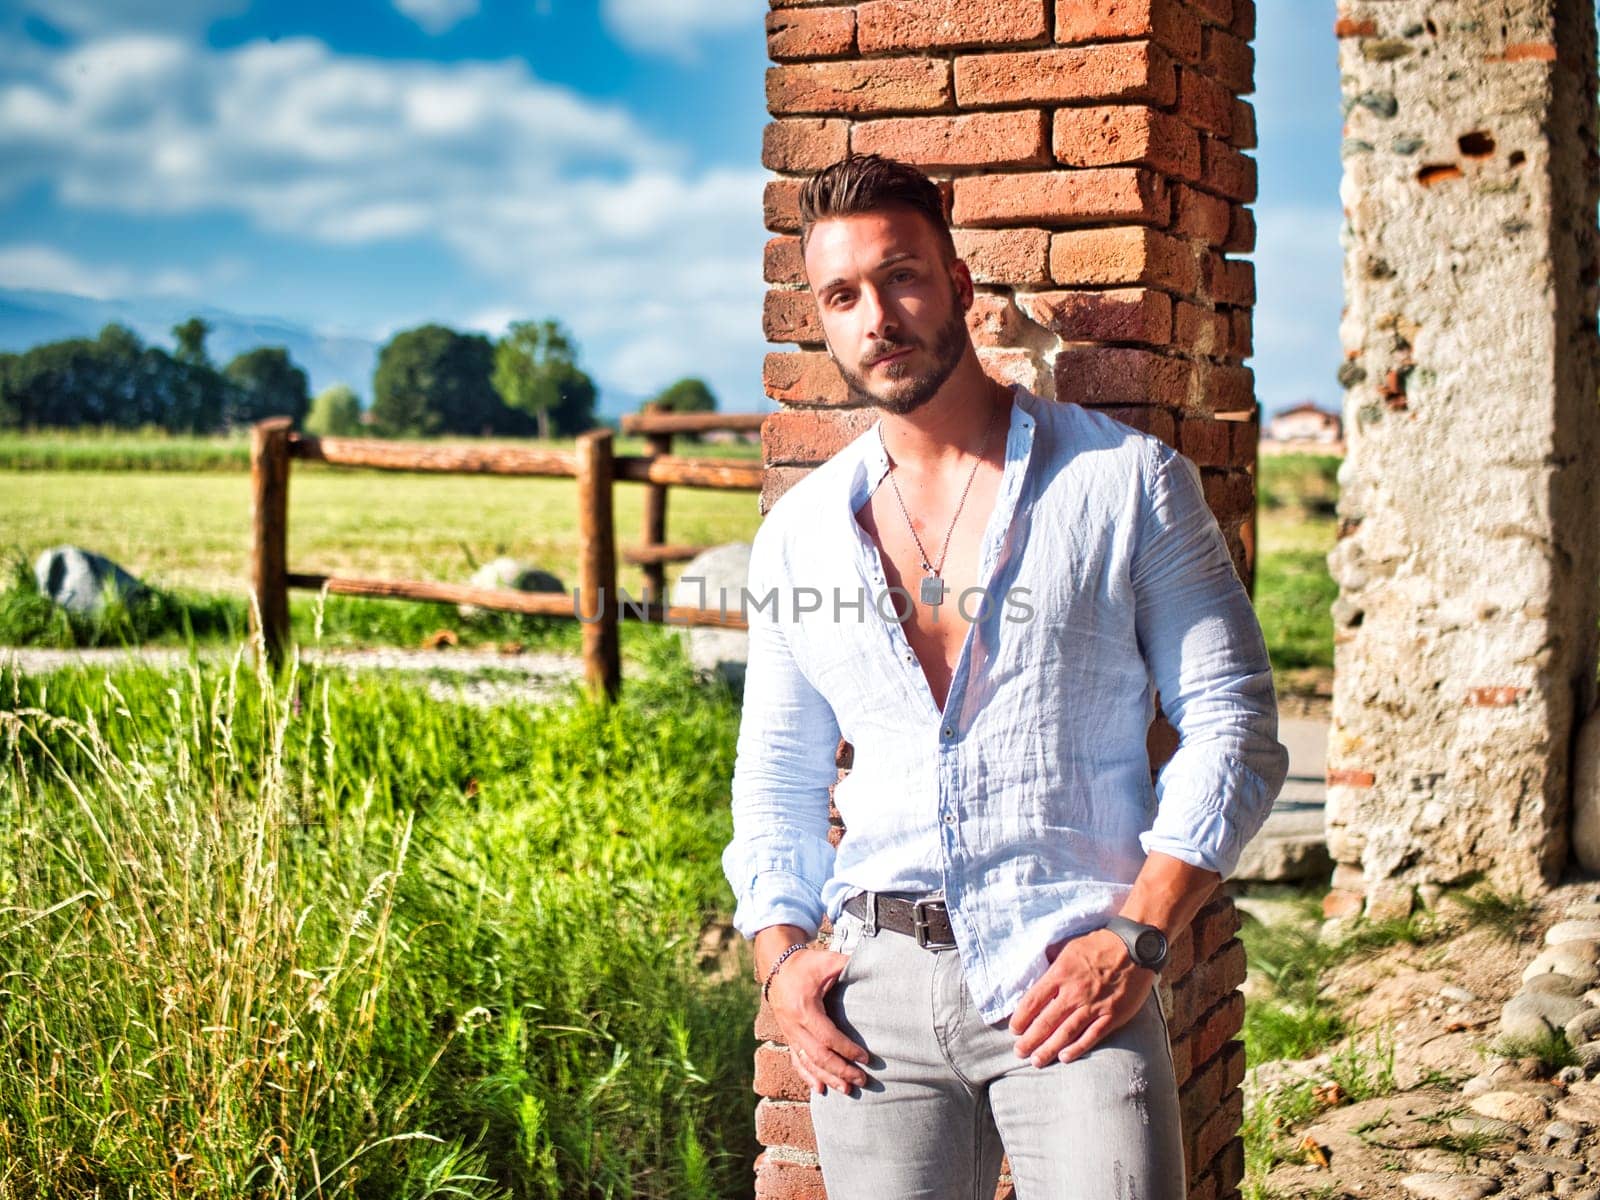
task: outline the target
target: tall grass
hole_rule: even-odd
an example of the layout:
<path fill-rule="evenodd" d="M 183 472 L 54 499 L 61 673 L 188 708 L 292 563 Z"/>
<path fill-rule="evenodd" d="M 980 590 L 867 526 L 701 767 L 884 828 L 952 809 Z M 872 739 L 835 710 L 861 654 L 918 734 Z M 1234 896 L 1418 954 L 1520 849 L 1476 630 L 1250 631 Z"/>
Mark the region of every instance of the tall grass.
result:
<path fill-rule="evenodd" d="M 751 987 L 740 977 L 720 984 L 697 963 L 698 934 L 725 907 L 718 855 L 729 833 L 725 788 L 738 711 L 724 688 L 696 684 L 668 639 L 648 667 L 609 707 L 574 692 L 561 704 L 483 709 L 435 701 L 391 679 L 291 669 L 277 680 L 236 658 L 221 667 L 0 678 L 0 1197 L 633 1197 L 711 1197 L 747 1192 L 751 1157 Z"/>

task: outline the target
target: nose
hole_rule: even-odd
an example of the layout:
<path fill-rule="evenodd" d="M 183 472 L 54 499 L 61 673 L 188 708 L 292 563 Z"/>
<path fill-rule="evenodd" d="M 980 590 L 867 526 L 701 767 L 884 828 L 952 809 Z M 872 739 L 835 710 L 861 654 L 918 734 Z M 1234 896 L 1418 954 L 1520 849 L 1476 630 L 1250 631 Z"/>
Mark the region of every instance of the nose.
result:
<path fill-rule="evenodd" d="M 863 286 L 858 303 L 865 322 L 862 335 L 869 340 L 892 340 L 899 324 L 891 308 L 884 303 L 882 296 L 876 287 L 869 284 Z"/>

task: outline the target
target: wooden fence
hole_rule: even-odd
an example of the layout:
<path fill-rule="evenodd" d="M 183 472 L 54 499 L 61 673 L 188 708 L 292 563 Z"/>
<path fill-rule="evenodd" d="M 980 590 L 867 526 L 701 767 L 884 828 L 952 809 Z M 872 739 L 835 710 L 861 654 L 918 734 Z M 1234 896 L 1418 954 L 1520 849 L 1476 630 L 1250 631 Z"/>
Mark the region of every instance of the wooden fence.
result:
<path fill-rule="evenodd" d="M 670 453 L 673 434 L 715 430 L 760 428 L 761 414 L 650 414 L 623 419 L 624 432 L 645 434 L 652 452 L 645 455 L 615 455 L 611 430 L 602 428 L 580 434 L 572 451 L 497 445 L 444 445 L 355 438 L 322 438 L 293 432 L 289 417 L 269 418 L 252 428 L 252 586 L 262 642 L 274 664 L 281 662 L 289 640 L 289 589 L 322 590 L 343 595 L 468 604 L 488 609 L 582 620 L 586 685 L 592 694 L 615 698 L 621 684 L 619 626 L 621 619 L 736 629 L 748 628 L 744 618 L 714 609 L 664 604 L 664 564 L 691 558 L 703 548 L 665 543 L 666 493 L 671 486 L 759 492 L 762 473 L 761 463 L 675 457 Z M 572 594 L 536 593 L 416 580 L 387 580 L 290 571 L 287 559 L 288 493 L 292 459 L 379 470 L 438 473 L 573 477 L 577 482 L 579 522 L 578 586 Z M 620 604 L 612 491 L 619 480 L 646 484 L 643 544 L 624 550 L 625 560 L 644 568 L 647 583 L 639 603 Z"/>

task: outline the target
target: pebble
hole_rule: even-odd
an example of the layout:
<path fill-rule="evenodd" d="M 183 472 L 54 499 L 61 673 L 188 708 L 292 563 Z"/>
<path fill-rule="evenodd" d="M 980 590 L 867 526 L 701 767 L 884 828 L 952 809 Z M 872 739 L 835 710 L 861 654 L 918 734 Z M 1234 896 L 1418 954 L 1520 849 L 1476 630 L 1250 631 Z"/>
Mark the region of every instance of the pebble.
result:
<path fill-rule="evenodd" d="M 1574 919 L 1600 920 L 1600 902 L 1589 901 L 1576 903 L 1568 907 L 1566 915 Z"/>
<path fill-rule="evenodd" d="M 1590 1007 L 1572 1018 L 1565 1025 L 1565 1034 L 1570 1045 L 1577 1046 L 1600 1038 L 1600 1008 Z"/>
<path fill-rule="evenodd" d="M 1480 1200 L 1499 1191 L 1500 1186 L 1497 1180 L 1485 1176 L 1453 1174 L 1442 1172 L 1428 1172 L 1405 1176 L 1400 1182 L 1407 1191 L 1423 1200 Z"/>
<path fill-rule="evenodd" d="M 1471 1107 L 1474 1112 L 1493 1119 L 1511 1122 L 1526 1128 L 1547 1120 L 1550 1112 L 1542 1100 L 1521 1092 L 1505 1091 L 1496 1091 L 1482 1094 L 1472 1099 Z"/>
<path fill-rule="evenodd" d="M 1574 1065 L 1561 1068 L 1556 1075 L 1557 1082 L 1563 1085 L 1570 1085 L 1582 1082 L 1586 1077 L 1587 1073 L 1583 1067 Z"/>
<path fill-rule="evenodd" d="M 1515 1194 L 1519 1197 L 1539 1197 L 1548 1192 L 1551 1184 L 1551 1178 L 1548 1173 L 1536 1172 L 1526 1176 L 1518 1185 Z"/>
<path fill-rule="evenodd" d="M 1514 1140 L 1520 1135 L 1521 1131 L 1519 1127 L 1507 1121 L 1484 1117 L 1464 1115 L 1450 1118 L 1449 1127 L 1453 1132 L 1470 1135 L 1474 1134 Z"/>
<path fill-rule="evenodd" d="M 1572 1123 L 1565 1121 L 1553 1121 L 1546 1125 L 1543 1131 L 1544 1135 L 1552 1141 L 1557 1141 L 1578 1138 L 1581 1134 L 1581 1129 Z"/>
<path fill-rule="evenodd" d="M 1522 981 L 1527 982 L 1536 976 L 1553 972 L 1573 977 L 1588 985 L 1600 984 L 1600 941 L 1572 941 L 1547 948 L 1534 958 L 1522 972 Z"/>
<path fill-rule="evenodd" d="M 1512 997 L 1504 1006 L 1501 1013 L 1500 1030 L 1505 1037 L 1515 1039 L 1532 1039 L 1560 1030 L 1571 1020 L 1590 1009 L 1580 999 L 1548 992 L 1536 992 L 1524 991 Z"/>
<path fill-rule="evenodd" d="M 1579 999 L 1584 994 L 1587 984 L 1569 975 L 1552 972 L 1535 976 L 1525 982 L 1522 991 L 1546 994 L 1554 994 Z"/>
<path fill-rule="evenodd" d="M 1578 941 L 1600 941 L 1600 919 L 1579 919 L 1562 921 L 1550 927 L 1545 936 L 1546 945 L 1551 946 Z"/>
<path fill-rule="evenodd" d="M 1588 1126 L 1600 1125 L 1600 1103 L 1586 1096 L 1572 1095 L 1557 1102 L 1555 1106 L 1555 1114 L 1559 1119 Z"/>
<path fill-rule="evenodd" d="M 1564 1176 L 1573 1176 L 1585 1174 L 1587 1168 L 1585 1163 L 1577 1159 L 1545 1154 L 1519 1153 L 1511 1158 L 1511 1165 L 1520 1169 L 1547 1172 L 1553 1175 Z"/>
<path fill-rule="evenodd" d="M 1463 1004 L 1473 1003 L 1479 998 L 1467 989 L 1453 985 L 1448 985 L 1440 989 L 1439 996 L 1447 1001 Z"/>

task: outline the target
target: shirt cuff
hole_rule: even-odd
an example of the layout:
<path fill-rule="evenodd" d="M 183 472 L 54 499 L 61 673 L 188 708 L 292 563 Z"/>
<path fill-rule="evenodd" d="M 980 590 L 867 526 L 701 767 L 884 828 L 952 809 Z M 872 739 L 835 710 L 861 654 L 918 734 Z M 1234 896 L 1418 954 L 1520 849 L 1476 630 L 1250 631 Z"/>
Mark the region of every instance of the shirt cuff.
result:
<path fill-rule="evenodd" d="M 818 846 L 812 838 L 797 839 L 780 857 L 732 842 L 723 853 L 723 869 L 738 899 L 732 923 L 748 939 L 765 927 L 784 924 L 799 926 L 815 936 L 825 911 L 821 898 L 822 887 L 831 872 L 833 849 L 825 840 Z"/>
<path fill-rule="evenodd" d="M 1151 829 L 1139 836 L 1145 853 L 1160 852 L 1202 869 L 1214 871 L 1225 878 L 1233 872 L 1246 844 L 1260 830 L 1271 810 L 1275 792 L 1259 774 L 1228 753 L 1194 753 L 1186 760 L 1181 749 L 1162 771 L 1157 783 L 1157 815 Z"/>

